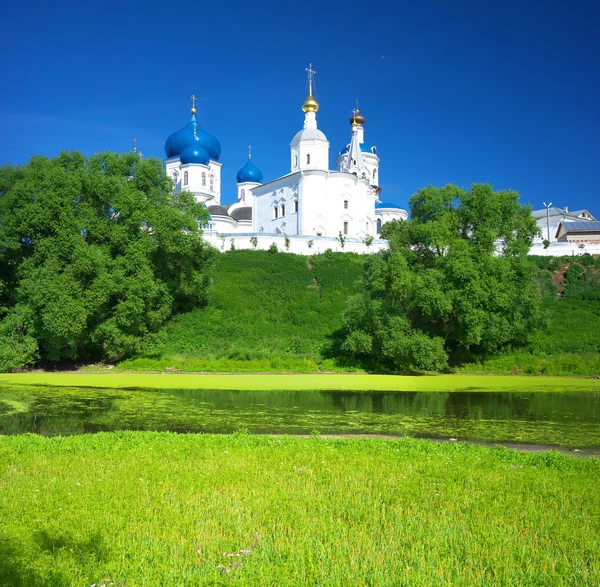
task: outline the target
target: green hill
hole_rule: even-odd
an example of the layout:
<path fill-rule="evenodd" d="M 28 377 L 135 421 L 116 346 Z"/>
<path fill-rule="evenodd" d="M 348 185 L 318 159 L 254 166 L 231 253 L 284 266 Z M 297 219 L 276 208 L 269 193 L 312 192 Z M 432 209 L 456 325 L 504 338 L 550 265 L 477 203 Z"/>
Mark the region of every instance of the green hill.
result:
<path fill-rule="evenodd" d="M 160 341 L 147 348 L 142 357 L 121 362 L 119 368 L 132 369 L 203 371 L 292 371 L 338 370 L 342 368 L 325 356 L 332 334 L 342 326 L 341 316 L 347 297 L 359 291 L 363 262 L 362 256 L 349 253 L 326 253 L 309 257 L 284 253 L 270 254 L 265 251 L 238 250 L 225 253 L 218 257 L 213 273 L 213 282 L 207 306 L 175 317 L 165 329 Z"/>
<path fill-rule="evenodd" d="M 363 272 L 363 256 L 349 253 L 328 253 L 306 257 L 292 254 L 245 250 L 224 253 L 217 258 L 207 306 L 173 318 L 155 342 L 148 344 L 141 356 L 121 362 L 118 368 L 135 370 L 228 371 L 238 372 L 305 371 L 347 371 L 361 368 L 340 357 L 330 359 L 335 334 L 342 327 L 342 314 L 349 296 L 360 291 Z M 482 362 L 457 367 L 464 371 L 504 373 L 542 373 L 550 375 L 592 375 L 600 373 L 600 259 L 581 257 L 576 259 L 566 258 L 531 258 L 539 266 L 541 287 L 548 309 L 548 325 L 533 336 L 526 348 L 507 352 Z"/>

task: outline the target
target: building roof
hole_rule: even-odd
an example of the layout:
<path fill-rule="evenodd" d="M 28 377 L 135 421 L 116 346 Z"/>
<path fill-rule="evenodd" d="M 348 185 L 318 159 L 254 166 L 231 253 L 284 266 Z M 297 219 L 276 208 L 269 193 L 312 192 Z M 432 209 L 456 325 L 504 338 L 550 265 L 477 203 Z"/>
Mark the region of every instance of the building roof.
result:
<path fill-rule="evenodd" d="M 248 220 L 252 220 L 252 207 L 241 207 L 236 209 L 231 212 L 231 217 L 237 221 Z"/>
<path fill-rule="evenodd" d="M 586 209 L 582 209 L 578 210 L 570 211 L 566 208 L 550 207 L 549 210 L 549 217 L 561 216 L 580 217 L 585 214 L 590 216 L 592 220 L 596 220 L 595 219 L 592 214 Z M 546 218 L 547 216 L 546 208 L 538 210 L 533 210 L 532 215 L 537 219 Z"/>
<path fill-rule="evenodd" d="M 212 205 L 207 207 L 207 209 L 210 215 L 213 216 L 217 215 L 218 216 L 229 216 L 229 215 L 226 208 L 220 205 Z"/>
<path fill-rule="evenodd" d="M 403 208 L 399 205 L 392 203 L 381 202 L 381 203 L 376 204 L 375 207 L 377 209 L 390 209 L 388 208 L 397 209 L 401 209 Z"/>
<path fill-rule="evenodd" d="M 564 232 L 600 232 L 600 221 L 583 221 L 579 222 L 569 222 L 560 224 L 558 230 L 562 227 Z"/>

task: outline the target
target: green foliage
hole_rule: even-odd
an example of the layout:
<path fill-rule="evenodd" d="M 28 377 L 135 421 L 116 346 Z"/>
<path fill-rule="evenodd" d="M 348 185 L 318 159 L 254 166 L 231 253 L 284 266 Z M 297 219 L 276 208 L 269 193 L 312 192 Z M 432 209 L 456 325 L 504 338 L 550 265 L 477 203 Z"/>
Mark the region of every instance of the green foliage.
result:
<path fill-rule="evenodd" d="M 290 240 L 288 236 L 284 232 L 284 246 L 287 252 L 288 250 L 289 252 L 290 244 Z"/>
<path fill-rule="evenodd" d="M 268 251 L 268 253 L 272 255 L 278 253 L 278 248 L 276 243 L 274 242 L 269 246 Z"/>
<path fill-rule="evenodd" d="M 251 237 L 250 238 L 250 242 L 254 250 L 255 249 L 256 249 L 258 245 L 258 240 L 257 236 L 253 236 Z"/>
<path fill-rule="evenodd" d="M 323 359 L 330 357 L 331 336 L 342 327 L 342 312 L 348 296 L 356 292 L 362 271 L 362 257 L 354 254 L 331 253 L 332 256 L 314 255 L 308 260 L 303 256 L 291 254 L 271 254 L 267 251 L 236 250 L 219 256 L 216 260 L 213 282 L 206 307 L 175 317 L 164 330 L 165 342 L 145 346 L 140 356 L 122 363 L 122 367 L 134 369 L 163 369 L 170 367 L 190 371 L 316 371 Z M 341 369 L 334 361 L 327 364 L 328 371 Z"/>
<path fill-rule="evenodd" d="M 205 221 L 206 212 L 189 193 L 172 194 L 172 185 L 157 159 L 140 160 L 132 153 L 123 155 L 104 153 L 87 158 L 76 152 L 64 152 L 55 158 L 35 157 L 23 168 L 3 167 L 0 172 L 0 272 L 2 279 L 0 290 L 0 369 L 14 369 L 39 359 L 52 361 L 85 359 L 92 357 L 114 360 L 131 354 L 138 349 L 141 341 L 157 332 L 174 311 L 185 311 L 204 302 L 208 283 L 206 271 L 212 255 L 202 239 L 197 223 Z"/>
<path fill-rule="evenodd" d="M 537 227 L 529 209 L 518 204 L 518 193 L 511 191 L 493 191 L 489 185 L 474 185 L 467 192 L 449 184 L 441 189 L 430 187 L 420 190 L 410 199 L 411 221 L 388 223 L 384 232 L 391 249 L 366 259 L 365 293 L 348 304 L 344 317 L 347 335 L 341 349 L 353 356 L 379 361 L 384 368 L 394 369 L 440 370 L 463 355 L 485 355 L 513 345 L 523 345 L 528 337 L 543 321 L 535 267 L 525 258 Z M 503 243 L 502 254 L 495 255 L 498 241 Z"/>
<path fill-rule="evenodd" d="M 457 587 L 480 585 L 597 585 L 599 581 L 597 516 L 600 509 L 600 463 L 595 459 L 578 459 L 552 452 L 531 454 L 459 443 L 442 444 L 410 439 L 398 440 L 258 437 L 247 433 L 233 436 L 120 432 L 51 438 L 28 435 L 0 438 L 0 470 L 6 473 L 0 499 L 0 586 L 25 586 L 115 584 L 189 587 L 198 585 L 277 586 L 319 585 L 328 586 L 376 585 L 381 587 L 451 585 Z"/>
<path fill-rule="evenodd" d="M 596 375 L 600 373 L 600 258 L 584 256 L 580 257 L 529 257 L 539 267 L 538 276 L 548 326 L 530 335 L 526 346 L 522 349 L 502 354 L 496 353 L 482 361 L 461 367 L 463 371 L 482 372 L 500 372 L 557 375 Z"/>

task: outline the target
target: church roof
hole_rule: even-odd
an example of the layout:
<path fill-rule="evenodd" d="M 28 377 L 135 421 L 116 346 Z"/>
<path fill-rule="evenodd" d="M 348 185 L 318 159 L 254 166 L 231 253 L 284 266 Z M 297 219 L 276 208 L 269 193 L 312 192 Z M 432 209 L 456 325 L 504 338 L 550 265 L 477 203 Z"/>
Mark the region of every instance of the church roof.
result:
<path fill-rule="evenodd" d="M 401 209 L 403 208 L 399 205 L 392 203 L 381 202 L 381 203 L 376 204 L 375 207 L 377 209 L 385 209 L 389 208 L 396 209 Z"/>
<path fill-rule="evenodd" d="M 295 135 L 290 145 L 293 146 L 304 140 L 318 140 L 327 141 L 325 134 L 317 128 L 308 127 L 301 130 Z"/>
<path fill-rule="evenodd" d="M 373 147 L 371 147 L 365 143 L 360 143 L 360 148 L 361 152 L 366 153 L 373 154 Z M 347 144 L 339 153 L 340 156 L 343 155 L 348 152 L 350 145 L 351 144 Z"/>
<path fill-rule="evenodd" d="M 210 215 L 213 216 L 217 215 L 218 216 L 229 216 L 228 212 L 226 208 L 220 205 L 212 205 L 207 207 L 207 209 Z"/>
<path fill-rule="evenodd" d="M 246 220 L 252 220 L 252 207 L 241 207 L 236 209 L 231 213 L 231 217 L 237 221 Z"/>

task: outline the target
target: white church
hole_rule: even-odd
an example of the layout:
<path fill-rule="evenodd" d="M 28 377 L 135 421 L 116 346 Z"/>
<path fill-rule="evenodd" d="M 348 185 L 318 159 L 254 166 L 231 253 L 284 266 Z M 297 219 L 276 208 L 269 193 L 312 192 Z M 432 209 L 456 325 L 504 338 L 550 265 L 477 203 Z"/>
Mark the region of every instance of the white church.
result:
<path fill-rule="evenodd" d="M 322 252 L 327 249 L 364 252 L 387 248 L 387 242 L 378 238 L 382 225 L 392 220 L 406 220 L 408 213 L 395 204 L 383 203 L 379 197 L 379 159 L 376 147 L 365 144 L 364 130 L 365 118 L 356 108 L 350 118 L 351 132 L 350 141 L 337 157 L 335 170 L 329 170 L 330 143 L 317 124 L 318 103 L 313 94 L 313 71 L 310 65 L 308 71 L 309 94 L 302 104 L 304 124 L 290 142 L 290 172 L 269 182 L 263 182 L 263 174 L 254 163 L 250 151 L 246 163 L 237 174 L 237 201 L 231 204 L 221 203 L 221 148 L 217 139 L 197 124 L 194 97 L 192 97 L 191 120 L 185 127 L 169 136 L 165 144 L 165 171 L 175 182 L 175 189 L 192 192 L 197 201 L 206 204 L 211 220 L 204 230 L 205 238 L 222 251 L 232 248 L 269 248 L 274 242 L 279 249 L 299 253 Z"/>

